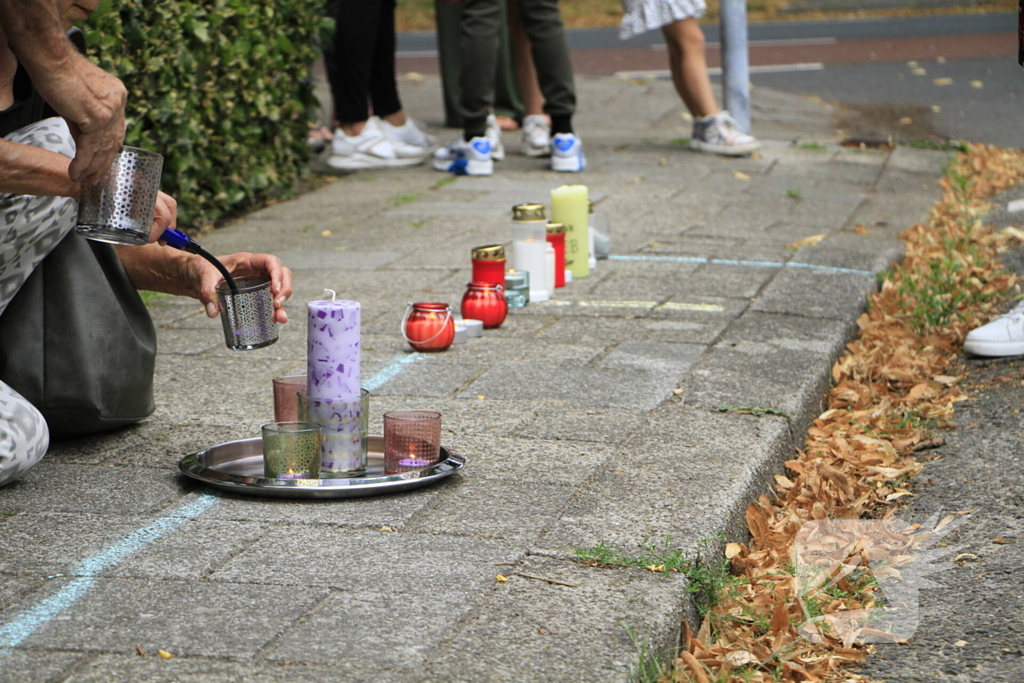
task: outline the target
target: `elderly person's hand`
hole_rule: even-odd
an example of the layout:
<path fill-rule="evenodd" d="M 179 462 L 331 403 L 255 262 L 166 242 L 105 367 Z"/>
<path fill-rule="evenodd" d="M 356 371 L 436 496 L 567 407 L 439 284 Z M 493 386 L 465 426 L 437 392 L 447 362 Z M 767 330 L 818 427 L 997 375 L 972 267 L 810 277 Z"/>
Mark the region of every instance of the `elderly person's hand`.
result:
<path fill-rule="evenodd" d="M 274 297 L 275 316 L 278 323 L 287 323 L 288 317 L 283 305 L 292 293 L 292 273 L 290 269 L 283 266 L 281 260 L 273 255 L 242 252 L 218 257 L 234 278 L 259 275 L 269 277 L 271 281 L 271 290 Z M 190 260 L 191 266 L 189 276 L 196 292 L 195 296 L 202 302 L 210 319 L 216 317 L 220 310 L 215 287 L 224 279 L 219 271 L 204 259 L 196 257 Z"/>
<path fill-rule="evenodd" d="M 177 203 L 174 198 L 161 191 L 158 191 L 153 221 L 150 230 L 150 242 L 158 241 L 166 228 L 177 228 Z"/>

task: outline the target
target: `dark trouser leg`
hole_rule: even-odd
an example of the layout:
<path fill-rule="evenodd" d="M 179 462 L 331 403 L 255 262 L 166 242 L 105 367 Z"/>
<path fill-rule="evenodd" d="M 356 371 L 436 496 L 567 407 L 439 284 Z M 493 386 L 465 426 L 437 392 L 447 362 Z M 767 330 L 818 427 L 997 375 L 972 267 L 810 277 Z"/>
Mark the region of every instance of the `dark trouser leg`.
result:
<path fill-rule="evenodd" d="M 395 22 L 395 0 L 379 0 L 380 9 L 377 30 L 376 51 L 370 76 L 369 92 L 374 114 L 381 118 L 402 110 L 395 77 L 395 53 L 396 45 Z"/>
<path fill-rule="evenodd" d="M 460 92 L 465 134 L 466 138 L 483 135 L 486 127 L 486 119 L 494 102 L 495 78 L 499 45 L 499 33 L 502 10 L 501 0 L 465 0 L 462 9 L 460 50 L 461 56 Z"/>
<path fill-rule="evenodd" d="M 380 19 L 382 0 L 337 0 L 337 19 L 333 42 L 334 64 L 331 70 L 334 76 L 331 82 L 336 117 L 342 124 L 366 121 L 369 116 L 369 95 L 371 75 L 377 52 L 378 26 Z"/>
<path fill-rule="evenodd" d="M 575 110 L 576 100 L 572 66 L 566 37 L 558 6 L 557 0 L 519 0 L 521 18 L 532 47 L 532 53 L 540 87 L 545 99 L 544 110 L 552 119 L 554 133 L 570 131 L 559 130 L 561 121 L 567 126 Z"/>

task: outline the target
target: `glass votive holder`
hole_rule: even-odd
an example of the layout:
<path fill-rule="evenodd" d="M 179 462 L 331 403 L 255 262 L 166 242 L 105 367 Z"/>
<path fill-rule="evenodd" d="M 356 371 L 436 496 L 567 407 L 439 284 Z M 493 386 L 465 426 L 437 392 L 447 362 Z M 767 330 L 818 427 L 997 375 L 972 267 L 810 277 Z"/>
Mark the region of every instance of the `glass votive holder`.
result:
<path fill-rule="evenodd" d="M 464 318 L 461 324 L 466 328 L 468 337 L 470 338 L 483 337 L 483 321 L 474 319 Z"/>
<path fill-rule="evenodd" d="M 274 405 L 274 419 L 278 422 L 285 422 L 298 421 L 299 417 L 298 406 L 298 391 L 306 389 L 308 380 L 307 375 L 301 375 L 277 377 L 272 380 Z"/>
<path fill-rule="evenodd" d="M 155 211 L 164 158 L 158 153 L 138 148 L 126 146 L 115 156 L 109 171 L 98 183 L 82 186 L 78 200 L 78 211 L 76 231 L 88 239 L 116 244 L 141 245 L 148 243 Z"/>
<path fill-rule="evenodd" d="M 262 434 L 265 477 L 275 479 L 301 479 L 320 478 L 320 456 L 322 436 L 321 426 L 316 423 L 301 421 L 287 421 L 266 424 L 261 427 Z"/>
<path fill-rule="evenodd" d="M 344 399 L 309 398 L 306 388 L 297 393 L 300 420 L 319 423 L 323 428 L 323 439 L 321 448 L 320 469 L 321 479 L 361 477 L 366 473 L 368 448 L 369 390 L 362 389 L 359 397 Z"/>
<path fill-rule="evenodd" d="M 270 278 L 258 277 L 236 278 L 237 291 L 233 291 L 226 282 L 222 281 L 216 288 L 220 304 L 223 329 L 227 347 L 234 350 L 249 350 L 261 348 L 274 343 L 278 340 L 277 326 Z"/>
<path fill-rule="evenodd" d="M 385 474 L 395 474 L 418 470 L 436 463 L 440 459 L 441 414 L 433 411 L 408 410 L 386 412 L 383 417 L 384 427 L 384 458 Z"/>
<path fill-rule="evenodd" d="M 523 307 L 529 303 L 529 272 L 510 269 L 505 273 L 505 298 L 509 308 L 518 308 Z"/>

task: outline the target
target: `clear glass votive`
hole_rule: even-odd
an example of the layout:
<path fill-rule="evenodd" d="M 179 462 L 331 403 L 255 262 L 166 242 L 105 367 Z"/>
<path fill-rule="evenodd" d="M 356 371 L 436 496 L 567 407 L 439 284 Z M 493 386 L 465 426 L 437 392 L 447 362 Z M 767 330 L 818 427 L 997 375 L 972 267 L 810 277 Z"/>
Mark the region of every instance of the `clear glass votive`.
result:
<path fill-rule="evenodd" d="M 318 423 L 323 427 L 324 437 L 321 449 L 321 478 L 347 478 L 365 475 L 367 466 L 369 409 L 369 390 L 362 389 L 359 398 L 343 399 L 329 399 L 309 398 L 306 388 L 297 392 L 299 419 Z"/>
<path fill-rule="evenodd" d="M 528 271 L 509 269 L 505 275 L 505 298 L 510 308 L 518 308 L 526 306 L 529 302 L 529 294 L 530 280 Z"/>
<path fill-rule="evenodd" d="M 322 437 L 322 430 L 320 424 L 303 421 L 288 421 L 265 424 L 261 427 L 263 444 L 264 474 L 265 478 L 288 479 L 301 479 L 320 478 L 320 456 Z"/>
<path fill-rule="evenodd" d="M 223 280 L 216 288 L 221 310 L 221 318 L 227 347 L 234 350 L 249 350 L 261 348 L 274 343 L 278 340 L 278 336 L 271 282 L 268 277 L 261 277 L 236 278 L 237 292 L 232 291 L 227 282 Z"/>
<path fill-rule="evenodd" d="M 148 244 L 162 172 L 163 157 L 158 153 L 138 148 L 125 146 L 114 158 L 111 168 L 101 180 L 93 184 L 82 186 L 79 197 L 76 231 L 88 239 L 116 244 L 139 245 Z"/>
<path fill-rule="evenodd" d="M 298 402 L 298 391 L 306 389 L 308 380 L 307 375 L 300 375 L 279 377 L 272 379 L 274 404 L 274 420 L 279 422 L 299 421 Z"/>
<path fill-rule="evenodd" d="M 384 448 L 385 474 L 394 474 L 418 470 L 436 463 L 440 459 L 441 414 L 433 411 L 407 410 L 386 412 L 383 417 L 384 427 Z"/>

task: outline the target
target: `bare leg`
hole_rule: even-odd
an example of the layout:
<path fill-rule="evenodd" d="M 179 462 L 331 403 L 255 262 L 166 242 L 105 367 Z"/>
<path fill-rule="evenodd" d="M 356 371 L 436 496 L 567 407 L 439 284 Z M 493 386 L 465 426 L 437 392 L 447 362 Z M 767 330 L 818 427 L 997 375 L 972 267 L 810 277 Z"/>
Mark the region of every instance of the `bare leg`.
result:
<path fill-rule="evenodd" d="M 367 122 L 366 119 L 362 121 L 354 122 L 341 122 L 339 126 L 346 136 L 353 137 L 357 136 L 361 133 Z"/>
<path fill-rule="evenodd" d="M 543 108 L 544 100 L 540 89 L 532 54 L 531 44 L 526 34 L 521 18 L 517 0 L 508 0 L 508 15 L 515 73 L 517 84 L 523 101 L 526 116 L 545 114 Z"/>
<path fill-rule="evenodd" d="M 383 120 L 396 127 L 400 127 L 405 125 L 407 121 L 407 117 L 403 109 L 400 110 L 382 117 Z"/>
<path fill-rule="evenodd" d="M 701 118 L 719 113 L 712 90 L 704 52 L 705 43 L 703 34 L 696 20 L 691 17 L 663 26 L 662 31 L 667 44 L 668 58 L 675 88 L 691 114 L 696 118 Z"/>

